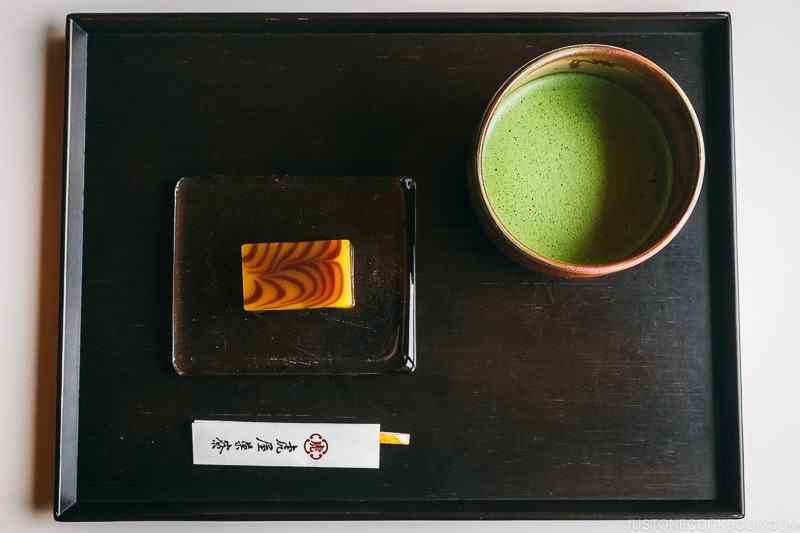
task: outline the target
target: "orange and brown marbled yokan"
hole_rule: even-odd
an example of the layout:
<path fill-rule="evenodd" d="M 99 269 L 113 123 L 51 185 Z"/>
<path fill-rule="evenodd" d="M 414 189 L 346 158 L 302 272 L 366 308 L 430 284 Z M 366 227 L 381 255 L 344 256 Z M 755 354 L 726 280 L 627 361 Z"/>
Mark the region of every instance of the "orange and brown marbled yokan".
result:
<path fill-rule="evenodd" d="M 322 240 L 318 241 L 259 243 L 242 245 L 243 302 L 245 310 L 254 311 L 326 308 L 348 308 L 353 306 L 351 244 L 349 240 Z"/>

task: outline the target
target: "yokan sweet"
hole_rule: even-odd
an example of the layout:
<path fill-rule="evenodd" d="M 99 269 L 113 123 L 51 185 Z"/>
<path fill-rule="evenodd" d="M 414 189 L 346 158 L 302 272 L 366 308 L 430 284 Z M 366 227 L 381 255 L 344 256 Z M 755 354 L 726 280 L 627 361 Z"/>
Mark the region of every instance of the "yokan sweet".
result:
<path fill-rule="evenodd" d="M 351 308 L 354 304 L 352 285 L 352 246 L 349 240 L 319 240 L 317 241 L 257 243 L 245 244 L 241 247 L 244 309 L 250 311 L 285 310 L 328 308 Z"/>

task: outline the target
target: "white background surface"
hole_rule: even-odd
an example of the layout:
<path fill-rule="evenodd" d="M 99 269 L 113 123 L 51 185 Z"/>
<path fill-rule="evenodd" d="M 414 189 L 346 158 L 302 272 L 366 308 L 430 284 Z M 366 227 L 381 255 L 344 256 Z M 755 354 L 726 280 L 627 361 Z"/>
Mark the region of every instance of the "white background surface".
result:
<path fill-rule="evenodd" d="M 800 0 L 681 1 L 497 0 L 320 1 L 55 0 L 3 0 L 3 27 L 0 33 L 0 228 L 2 239 L 0 325 L 4 342 L 0 370 L 0 519 L 3 531 L 143 531 L 196 532 L 220 530 L 293 533 L 313 528 L 319 532 L 405 531 L 514 532 L 531 531 L 800 530 L 798 437 L 800 422 L 798 384 L 800 369 L 800 303 L 798 217 L 800 146 L 800 77 L 795 50 L 800 34 Z M 52 501 L 57 345 L 63 60 L 53 43 L 63 38 L 65 15 L 71 12 L 110 12 L 115 11 L 320 11 L 530 11 L 534 12 L 605 11 L 729 11 L 733 17 L 740 312 L 746 495 L 746 518 L 742 521 L 475 522 L 333 523 L 169 523 L 57 524 L 52 517 Z"/>

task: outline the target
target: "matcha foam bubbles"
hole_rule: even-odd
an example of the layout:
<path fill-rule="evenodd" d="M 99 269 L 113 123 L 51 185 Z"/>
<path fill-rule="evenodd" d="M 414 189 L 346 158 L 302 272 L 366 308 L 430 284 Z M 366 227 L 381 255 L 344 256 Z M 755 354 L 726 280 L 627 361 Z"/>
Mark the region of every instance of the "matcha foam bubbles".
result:
<path fill-rule="evenodd" d="M 672 167 L 669 143 L 656 117 L 638 98 L 616 83 L 591 74 L 565 72 L 548 75 L 522 85 L 504 98 L 488 127 L 483 147 L 481 167 L 486 195 L 493 210 L 501 222 L 519 241 L 540 254 L 559 261 L 582 264 L 605 264 L 620 260 L 636 252 L 653 232 L 664 214 L 672 187 Z"/>

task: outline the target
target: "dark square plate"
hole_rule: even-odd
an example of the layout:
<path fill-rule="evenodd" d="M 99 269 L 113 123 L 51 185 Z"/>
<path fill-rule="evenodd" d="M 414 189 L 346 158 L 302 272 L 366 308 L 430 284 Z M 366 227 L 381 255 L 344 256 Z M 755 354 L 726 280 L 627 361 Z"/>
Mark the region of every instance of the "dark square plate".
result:
<path fill-rule="evenodd" d="M 243 14 L 81 15 L 69 16 L 62 335 L 56 516 L 58 520 L 225 519 L 375 519 L 605 517 L 738 517 L 743 511 L 736 270 L 730 20 L 726 14 L 463 14 L 367 14 L 337 15 Z M 417 368 L 412 374 L 179 376 L 172 367 L 173 195 L 181 176 L 409 176 L 416 181 Z M 677 79 L 696 109 L 706 140 L 706 181 L 695 211 L 678 237 L 653 259 L 627 272 L 590 280 L 561 280 L 527 271 L 503 256 L 481 231 L 469 206 L 465 170 L 475 129 L 494 91 L 517 68 L 545 51 L 580 42 L 622 46 L 652 59 Z M 380 423 L 383 430 L 410 433 L 411 446 L 382 446 L 380 469 L 363 470 L 208 467 L 192 465 L 191 421 L 196 420 Z"/>
<path fill-rule="evenodd" d="M 413 310 L 413 267 L 414 181 L 408 178 L 313 176 L 231 177 L 184 177 L 176 188 L 173 302 L 173 364 L 180 375 L 342 373 L 412 372 L 414 365 Z M 353 247 L 352 283 L 355 303 L 352 308 L 251 312 L 243 308 L 241 246 L 248 243 L 289 242 L 348 239 Z"/>

